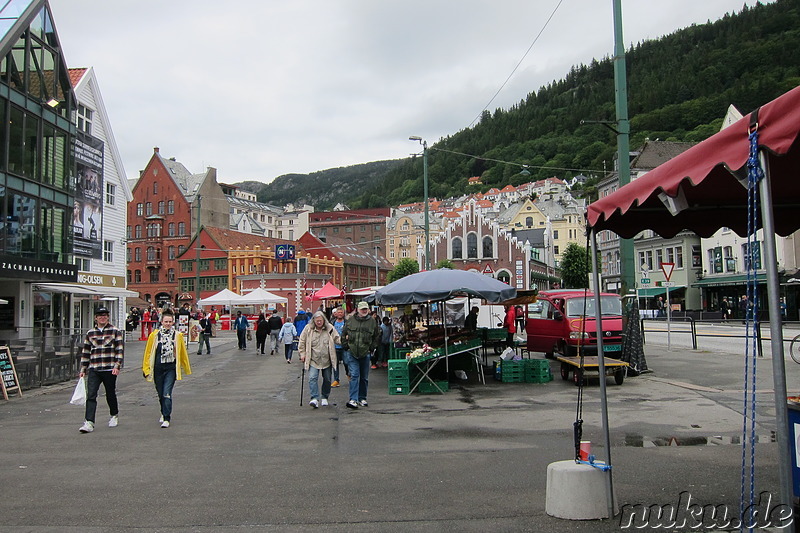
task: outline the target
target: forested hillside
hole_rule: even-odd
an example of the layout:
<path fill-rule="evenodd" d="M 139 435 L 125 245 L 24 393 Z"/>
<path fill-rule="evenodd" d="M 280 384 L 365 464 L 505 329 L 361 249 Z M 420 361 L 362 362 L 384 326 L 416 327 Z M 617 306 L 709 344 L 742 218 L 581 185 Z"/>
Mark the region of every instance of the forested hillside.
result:
<path fill-rule="evenodd" d="M 640 42 L 627 51 L 628 93 L 632 150 L 647 138 L 699 142 L 717 131 L 730 104 L 745 113 L 800 84 L 800 4 L 795 0 L 780 0 L 772 4 L 753 7 L 711 23 L 685 28 L 655 41 Z M 612 167 L 616 146 L 615 134 L 603 125 L 580 122 L 615 120 L 613 64 L 609 57 L 572 68 L 565 78 L 533 92 L 513 107 L 484 113 L 479 123 L 430 145 L 429 156 L 429 196 L 440 198 L 476 190 L 467 186 L 467 177 L 482 176 L 483 189 L 555 176 L 566 178 L 579 174 L 599 176 Z M 304 201 L 324 210 L 343 200 L 353 208 L 392 205 L 422 200 L 422 157 L 328 170 L 308 175 L 284 175 L 259 190 L 259 199 L 276 204 Z M 527 165 L 531 175 L 521 175 L 519 166 L 500 163 L 491 160 L 509 161 Z"/>

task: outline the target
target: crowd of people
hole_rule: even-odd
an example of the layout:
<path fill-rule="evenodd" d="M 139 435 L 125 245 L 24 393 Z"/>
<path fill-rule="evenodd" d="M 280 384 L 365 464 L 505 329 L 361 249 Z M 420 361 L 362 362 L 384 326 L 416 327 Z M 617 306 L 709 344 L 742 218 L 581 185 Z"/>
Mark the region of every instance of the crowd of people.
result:
<path fill-rule="evenodd" d="M 348 317 L 342 307 L 332 308 L 328 316 L 322 311 L 299 310 L 295 317 L 283 317 L 280 311 L 260 313 L 252 329 L 246 316 L 238 310 L 232 327 L 236 332 L 239 349 L 246 350 L 251 331 L 255 332 L 257 352 L 262 355 L 279 353 L 281 344 L 286 362 L 291 364 L 293 352 L 298 351 L 304 374 L 308 373 L 309 405 L 314 409 L 327 406 L 331 389 L 340 386 L 340 366 L 344 366 L 349 382 L 347 408 L 356 409 L 368 406 L 369 370 L 386 367 L 394 333 L 390 317 L 380 318 L 366 302 L 360 302 Z M 187 315 L 196 322 L 198 338 L 198 355 L 202 354 L 204 346 L 207 355 L 211 355 L 211 340 L 215 335 L 215 326 L 221 315 L 214 307 L 210 312 L 191 309 L 188 304 L 178 309 L 149 307 L 142 312 L 134 306 L 126 318 L 126 330 L 136 329 L 141 322 L 156 324 L 148 334 L 142 361 L 142 372 L 145 379 L 154 383 L 160 407 L 159 427 L 168 428 L 172 422 L 172 394 L 175 383 L 191 373 L 186 337 L 177 327 L 180 315 Z M 124 362 L 124 333 L 110 322 L 108 309 L 101 307 L 95 310 L 95 326 L 87 332 L 81 356 L 80 376 L 87 380 L 87 397 L 82 434 L 94 431 L 99 387 L 103 384 L 110 415 L 109 428 L 119 425 L 119 408 L 116 396 L 116 381 Z"/>

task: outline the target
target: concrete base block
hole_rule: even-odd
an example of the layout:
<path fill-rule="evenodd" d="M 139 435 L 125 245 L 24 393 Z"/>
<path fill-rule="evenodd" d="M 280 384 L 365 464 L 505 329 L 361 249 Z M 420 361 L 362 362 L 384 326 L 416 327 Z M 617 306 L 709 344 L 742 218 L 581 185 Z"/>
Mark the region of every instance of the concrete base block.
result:
<path fill-rule="evenodd" d="M 588 465 L 578 464 L 571 460 L 549 463 L 547 470 L 546 501 L 546 513 L 553 517 L 575 520 L 588 520 L 609 518 L 609 513 L 606 490 L 607 478 L 610 473 Z"/>

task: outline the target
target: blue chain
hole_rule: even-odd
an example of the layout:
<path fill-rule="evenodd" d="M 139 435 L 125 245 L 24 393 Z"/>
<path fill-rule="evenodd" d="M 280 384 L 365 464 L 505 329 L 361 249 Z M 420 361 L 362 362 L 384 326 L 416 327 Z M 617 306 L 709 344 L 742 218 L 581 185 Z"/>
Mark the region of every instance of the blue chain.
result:
<path fill-rule="evenodd" d="M 756 381 L 757 359 L 757 344 L 759 327 L 758 307 L 759 309 L 756 261 L 761 256 L 759 243 L 756 232 L 759 226 L 759 210 L 760 204 L 758 191 L 759 183 L 765 177 L 758 158 L 758 133 L 755 129 L 749 134 L 750 148 L 747 164 L 748 172 L 748 198 L 747 257 L 749 258 L 746 270 L 747 276 L 746 304 L 745 309 L 746 337 L 743 408 L 741 489 L 740 514 L 742 521 L 741 531 L 744 531 L 744 523 L 753 524 L 752 513 L 755 502 Z M 745 509 L 749 509 L 750 516 L 744 517 Z M 746 493 L 749 480 L 749 494 Z M 751 526 L 748 531 L 754 531 Z"/>

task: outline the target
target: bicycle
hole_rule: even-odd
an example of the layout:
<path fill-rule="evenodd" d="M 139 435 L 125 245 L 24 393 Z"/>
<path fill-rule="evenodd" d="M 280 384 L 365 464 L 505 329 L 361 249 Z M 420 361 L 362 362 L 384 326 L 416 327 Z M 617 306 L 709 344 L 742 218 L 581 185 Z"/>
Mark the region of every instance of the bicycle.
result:
<path fill-rule="evenodd" d="M 790 356 L 794 362 L 800 364 L 800 334 L 797 334 L 792 340 L 790 344 Z"/>

